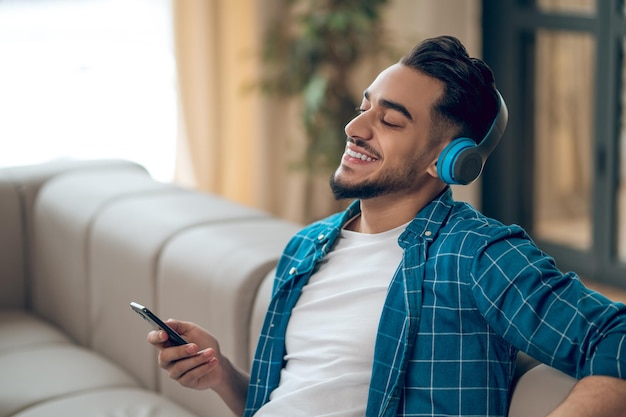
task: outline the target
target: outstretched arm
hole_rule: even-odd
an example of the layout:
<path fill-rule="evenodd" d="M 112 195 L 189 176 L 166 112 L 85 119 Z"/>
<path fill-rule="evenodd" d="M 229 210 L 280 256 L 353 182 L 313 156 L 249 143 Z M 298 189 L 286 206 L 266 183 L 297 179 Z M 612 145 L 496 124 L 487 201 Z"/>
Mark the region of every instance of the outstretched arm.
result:
<path fill-rule="evenodd" d="M 574 387 L 568 396 L 561 405 L 548 415 L 548 417 L 622 417 L 626 415 L 626 380 L 605 376 L 589 376 L 580 380 Z"/>

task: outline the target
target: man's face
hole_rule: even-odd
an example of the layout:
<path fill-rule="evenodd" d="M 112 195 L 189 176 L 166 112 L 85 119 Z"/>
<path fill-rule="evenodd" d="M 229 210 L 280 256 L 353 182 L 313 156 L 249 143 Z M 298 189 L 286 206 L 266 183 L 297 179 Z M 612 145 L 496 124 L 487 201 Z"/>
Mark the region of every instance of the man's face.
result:
<path fill-rule="evenodd" d="M 431 107 L 443 92 L 443 85 L 440 81 L 400 64 L 396 64 L 383 71 L 365 91 L 360 108 L 360 114 L 346 125 L 347 145 L 340 165 L 332 177 L 330 183 L 336 198 L 359 198 L 364 199 L 393 194 L 417 192 L 428 179 L 432 180 L 434 164 L 441 149 L 428 139 L 431 126 Z"/>

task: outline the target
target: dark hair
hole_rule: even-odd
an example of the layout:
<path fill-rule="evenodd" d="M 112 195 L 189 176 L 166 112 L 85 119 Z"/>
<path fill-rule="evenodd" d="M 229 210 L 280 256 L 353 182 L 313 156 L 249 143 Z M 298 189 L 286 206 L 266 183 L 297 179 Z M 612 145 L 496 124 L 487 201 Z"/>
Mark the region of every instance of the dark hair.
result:
<path fill-rule="evenodd" d="M 470 58 L 464 46 L 457 38 L 450 36 L 442 36 L 424 40 L 414 47 L 412 51 L 401 59 L 400 63 L 443 82 L 444 86 L 444 91 L 441 98 L 433 107 L 433 120 L 435 124 L 435 129 L 448 127 L 452 124 L 458 128 L 456 135 L 470 138 L 478 142 L 483 138 L 497 114 L 498 102 L 493 73 L 489 67 L 481 60 L 477 58 Z"/>

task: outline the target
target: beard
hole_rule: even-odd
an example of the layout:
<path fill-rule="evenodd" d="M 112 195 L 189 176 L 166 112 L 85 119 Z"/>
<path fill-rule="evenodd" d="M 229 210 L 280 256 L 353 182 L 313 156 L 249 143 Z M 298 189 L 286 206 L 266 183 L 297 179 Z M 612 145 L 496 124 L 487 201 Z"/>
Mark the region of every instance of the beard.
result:
<path fill-rule="evenodd" d="M 403 168 L 395 168 L 386 173 L 379 178 L 367 180 L 360 183 L 352 184 L 342 181 L 341 176 L 337 174 L 339 170 L 330 177 L 329 184 L 336 200 L 347 199 L 369 199 L 381 196 L 402 192 L 411 192 L 415 187 L 419 172 L 418 168 L 420 165 L 417 161 L 413 161 Z"/>

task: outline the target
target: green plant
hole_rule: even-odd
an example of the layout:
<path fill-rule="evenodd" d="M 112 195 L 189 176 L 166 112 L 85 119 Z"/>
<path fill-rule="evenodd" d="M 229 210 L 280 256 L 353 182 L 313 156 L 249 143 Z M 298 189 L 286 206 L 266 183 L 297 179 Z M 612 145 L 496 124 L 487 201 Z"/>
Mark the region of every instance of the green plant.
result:
<path fill-rule="evenodd" d="M 326 173 L 336 168 L 345 147 L 344 126 L 354 115 L 360 100 L 350 91 L 349 80 L 355 67 L 365 58 L 377 56 L 386 49 L 381 13 L 388 0 L 286 0 L 284 12 L 266 34 L 262 54 L 265 76 L 261 84 L 263 91 L 284 96 L 300 96 L 302 104 L 302 120 L 307 138 L 307 148 L 301 163 L 309 172 Z"/>

